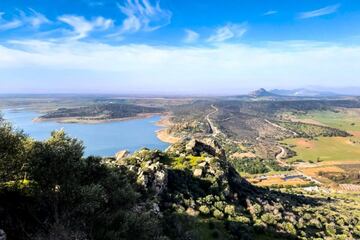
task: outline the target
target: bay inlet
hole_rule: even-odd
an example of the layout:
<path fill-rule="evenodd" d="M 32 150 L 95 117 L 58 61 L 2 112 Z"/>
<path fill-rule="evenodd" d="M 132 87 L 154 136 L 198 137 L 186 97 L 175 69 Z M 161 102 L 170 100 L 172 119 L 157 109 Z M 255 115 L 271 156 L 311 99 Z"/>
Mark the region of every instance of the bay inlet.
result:
<path fill-rule="evenodd" d="M 156 136 L 156 132 L 162 128 L 155 124 L 160 120 L 160 116 L 153 116 L 148 118 L 127 120 L 123 121 L 106 122 L 93 124 L 69 123 L 61 123 L 53 121 L 39 122 L 32 121 L 41 115 L 39 113 L 29 110 L 24 110 L 6 109 L 1 111 L 4 118 L 10 122 L 17 128 L 23 130 L 25 134 L 37 140 L 43 140 L 48 138 L 53 130 L 57 130 L 64 129 L 66 133 L 73 137 L 83 141 L 85 146 L 85 155 L 108 156 L 113 156 L 120 150 L 127 150 L 133 152 L 144 147 L 151 149 L 165 150 L 170 144 L 160 141 Z"/>

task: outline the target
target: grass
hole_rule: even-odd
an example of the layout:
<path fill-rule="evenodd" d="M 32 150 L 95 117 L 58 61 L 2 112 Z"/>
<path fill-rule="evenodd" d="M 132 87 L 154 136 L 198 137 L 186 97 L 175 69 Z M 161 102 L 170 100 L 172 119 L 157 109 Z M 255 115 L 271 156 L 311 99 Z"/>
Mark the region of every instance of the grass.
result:
<path fill-rule="evenodd" d="M 180 170 L 188 168 L 192 168 L 196 166 L 205 160 L 205 157 L 203 156 L 196 156 L 188 155 L 190 156 L 182 157 L 178 157 L 174 158 L 171 164 L 175 169 L 180 169 Z"/>
<path fill-rule="evenodd" d="M 300 159 L 301 160 L 312 162 L 323 161 L 333 161 L 356 160 L 360 160 L 360 137 L 320 137 L 314 140 L 306 139 L 289 139 L 282 141 L 293 149 L 298 155 L 289 159 L 290 163 Z"/>
<path fill-rule="evenodd" d="M 311 119 L 316 121 L 327 126 L 340 129 L 346 131 L 360 131 L 360 113 L 359 109 L 348 109 L 336 112 L 332 111 L 312 111 L 306 114 L 302 115 L 296 115 L 297 118 L 303 120 L 307 119 Z"/>

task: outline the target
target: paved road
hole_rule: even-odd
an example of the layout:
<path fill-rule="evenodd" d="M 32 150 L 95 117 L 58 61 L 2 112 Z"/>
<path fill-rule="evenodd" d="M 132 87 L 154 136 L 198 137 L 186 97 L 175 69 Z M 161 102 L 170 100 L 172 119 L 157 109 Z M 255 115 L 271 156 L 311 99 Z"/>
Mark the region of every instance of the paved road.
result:
<path fill-rule="evenodd" d="M 285 167 L 291 166 L 282 159 L 285 158 L 287 153 L 285 148 L 281 146 L 278 146 L 281 151 L 281 152 L 276 155 L 276 160 L 280 166 Z M 296 174 L 301 175 L 308 179 L 310 181 L 312 181 L 319 185 L 323 185 L 322 184 L 321 182 L 317 180 L 312 177 L 305 174 L 299 169 L 296 166 L 294 170 L 295 170 Z"/>
<path fill-rule="evenodd" d="M 280 146 L 277 147 L 282 151 L 276 155 L 276 159 L 280 166 L 290 166 L 285 162 L 283 161 L 283 157 L 284 159 L 287 155 L 287 153 L 284 147 Z"/>
<path fill-rule="evenodd" d="M 212 115 L 217 113 L 218 112 L 218 108 L 217 108 L 213 105 L 210 106 L 215 110 L 206 115 L 206 120 L 207 120 L 212 131 L 212 135 L 215 137 L 220 134 L 221 134 L 221 132 L 214 124 L 210 117 Z"/>

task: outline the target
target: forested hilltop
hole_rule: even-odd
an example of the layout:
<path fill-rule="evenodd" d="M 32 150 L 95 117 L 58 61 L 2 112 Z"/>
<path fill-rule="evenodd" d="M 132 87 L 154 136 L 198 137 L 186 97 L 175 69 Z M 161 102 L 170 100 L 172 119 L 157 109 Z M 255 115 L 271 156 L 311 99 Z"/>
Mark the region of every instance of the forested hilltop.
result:
<path fill-rule="evenodd" d="M 0 238 L 7 239 L 169 239 L 360 239 L 360 219 L 359 202 L 355 199 L 346 199 L 339 196 L 331 196 L 324 193 L 310 196 L 303 193 L 287 193 L 253 186 L 240 176 L 227 159 L 224 151 L 217 141 L 211 138 L 195 139 L 186 139 L 174 145 L 166 152 L 154 151 L 143 149 L 125 158 L 113 158 L 83 157 L 83 144 L 78 140 L 68 137 L 63 131 L 53 132 L 49 139 L 41 142 L 33 140 L 16 130 L 9 123 L 0 120 Z"/>
<path fill-rule="evenodd" d="M 133 118 L 150 116 L 153 114 L 157 114 L 161 113 L 165 110 L 159 107 L 155 107 L 143 106 L 134 104 L 120 103 L 98 103 L 87 106 L 78 107 L 72 108 L 60 108 L 54 111 L 47 113 L 39 118 L 38 120 L 55 120 L 65 122 L 77 122 L 102 121 L 117 120 Z"/>

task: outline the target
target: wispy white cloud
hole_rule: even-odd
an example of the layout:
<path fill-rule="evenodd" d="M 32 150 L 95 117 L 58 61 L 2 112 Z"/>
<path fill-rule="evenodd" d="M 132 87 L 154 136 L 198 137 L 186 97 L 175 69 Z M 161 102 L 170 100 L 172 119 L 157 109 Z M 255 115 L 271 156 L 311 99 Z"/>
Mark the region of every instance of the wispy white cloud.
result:
<path fill-rule="evenodd" d="M 248 28 L 246 23 L 239 24 L 229 23 L 224 26 L 220 27 L 218 27 L 215 31 L 215 33 L 208 38 L 208 42 L 223 42 L 230 39 L 236 39 L 240 38 L 247 32 Z"/>
<path fill-rule="evenodd" d="M 52 22 L 44 15 L 38 12 L 33 9 L 29 8 L 27 12 L 20 10 L 18 10 L 18 15 L 14 16 L 11 20 L 8 20 L 4 19 L 5 13 L 0 13 L 0 31 L 4 31 L 19 28 L 25 26 L 30 26 L 36 28 L 37 28 L 44 24 L 48 24 Z"/>
<path fill-rule="evenodd" d="M 30 25 L 37 28 L 38 27 L 44 24 L 50 24 L 51 22 L 46 16 L 38 12 L 33 9 L 29 9 L 32 15 L 28 16 L 24 13 L 22 13 L 23 19 L 27 19 L 25 21 L 29 22 Z"/>
<path fill-rule="evenodd" d="M 75 40 L 77 40 L 85 38 L 89 35 L 89 33 L 95 30 L 106 30 L 113 26 L 114 22 L 112 19 L 106 19 L 102 17 L 97 17 L 94 19 L 90 21 L 86 20 L 85 18 L 81 16 L 71 15 L 63 15 L 58 18 L 58 20 L 65 23 L 69 25 L 73 28 L 73 32 L 71 34 L 71 38 Z"/>
<path fill-rule="evenodd" d="M 155 91 L 172 92 L 206 91 L 208 93 L 219 93 L 223 91 L 235 93 L 242 91 L 246 88 L 265 87 L 291 87 L 315 84 L 328 86 L 349 85 L 357 84 L 360 73 L 360 46 L 347 46 L 330 43 L 309 42 L 305 41 L 295 42 L 277 42 L 254 46 L 246 44 L 219 44 L 209 47 L 194 46 L 188 47 L 175 47 L 126 44 L 117 46 L 97 43 L 88 43 L 76 41 L 68 42 L 18 41 L 12 43 L 12 47 L 0 45 L 0 82 L 8 80 L 3 76 L 9 76 L 13 79 L 21 80 L 24 88 L 33 86 L 40 82 L 47 83 L 51 91 L 66 85 L 69 90 L 76 91 L 73 84 L 78 81 L 87 81 L 86 86 L 109 86 L 109 89 L 92 89 L 115 92 L 123 89 L 137 91 L 144 88 L 149 92 Z M 78 90 L 85 89 L 83 84 Z M 14 70 L 21 68 L 21 72 Z"/>
<path fill-rule="evenodd" d="M 279 12 L 274 10 L 270 10 L 266 12 L 262 15 L 265 16 L 274 15 L 278 13 Z"/>
<path fill-rule="evenodd" d="M 327 6 L 316 10 L 305 12 L 300 13 L 299 16 L 300 19 L 304 19 L 317 17 L 327 15 L 332 14 L 336 12 L 338 12 L 337 11 L 341 5 L 340 4 L 336 4 L 336 5 Z"/>
<path fill-rule="evenodd" d="M 14 29 L 18 28 L 24 24 L 19 20 L 17 19 L 13 19 L 15 20 L 7 21 L 0 21 L 0 31 L 5 31 L 7 30 Z"/>
<path fill-rule="evenodd" d="M 194 31 L 189 29 L 185 29 L 185 34 L 186 34 L 184 38 L 184 42 L 187 43 L 192 43 L 196 42 L 199 38 L 200 37 L 199 33 L 198 33 Z"/>
<path fill-rule="evenodd" d="M 121 33 L 144 31 L 153 31 L 170 24 L 172 15 L 171 11 L 161 8 L 159 0 L 154 6 L 149 0 L 129 0 L 123 5 L 117 4 L 120 10 L 126 17 L 123 23 L 120 32 Z"/>

